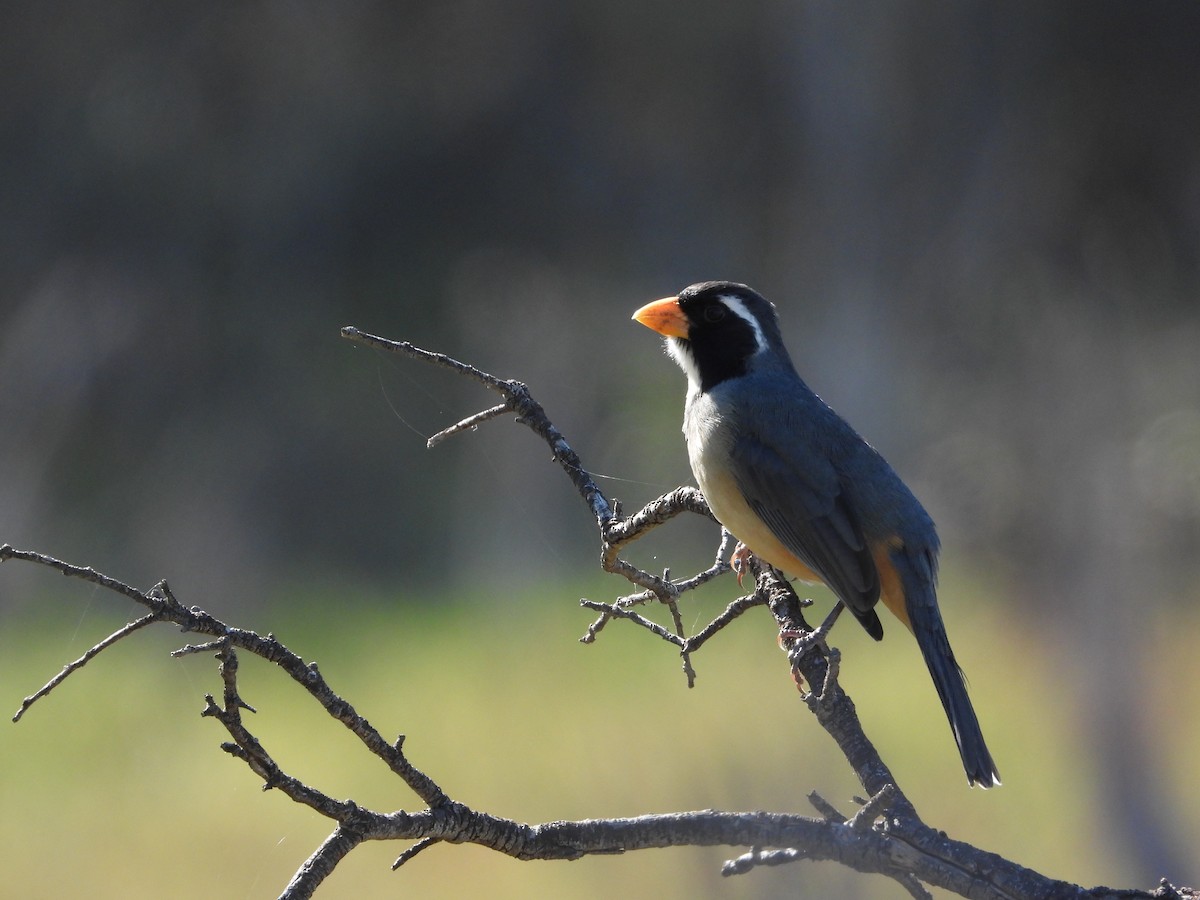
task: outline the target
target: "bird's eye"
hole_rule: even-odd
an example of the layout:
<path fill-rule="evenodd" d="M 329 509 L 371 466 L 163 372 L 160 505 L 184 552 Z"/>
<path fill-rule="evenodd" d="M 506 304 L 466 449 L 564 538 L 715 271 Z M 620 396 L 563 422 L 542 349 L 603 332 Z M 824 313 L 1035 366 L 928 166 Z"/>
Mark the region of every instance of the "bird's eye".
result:
<path fill-rule="evenodd" d="M 727 311 L 723 304 L 712 304 L 706 307 L 703 312 L 703 318 L 708 323 L 716 323 L 722 320 L 725 316 Z"/>

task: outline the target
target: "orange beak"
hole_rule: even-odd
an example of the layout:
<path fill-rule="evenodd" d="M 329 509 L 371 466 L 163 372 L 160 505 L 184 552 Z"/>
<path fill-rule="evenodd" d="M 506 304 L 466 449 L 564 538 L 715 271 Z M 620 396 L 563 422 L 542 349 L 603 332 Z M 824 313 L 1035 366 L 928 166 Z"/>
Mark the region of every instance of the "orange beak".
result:
<path fill-rule="evenodd" d="M 689 326 L 687 317 L 681 309 L 677 297 L 672 296 L 652 302 L 640 308 L 633 314 L 632 319 L 665 336 L 687 339 Z"/>

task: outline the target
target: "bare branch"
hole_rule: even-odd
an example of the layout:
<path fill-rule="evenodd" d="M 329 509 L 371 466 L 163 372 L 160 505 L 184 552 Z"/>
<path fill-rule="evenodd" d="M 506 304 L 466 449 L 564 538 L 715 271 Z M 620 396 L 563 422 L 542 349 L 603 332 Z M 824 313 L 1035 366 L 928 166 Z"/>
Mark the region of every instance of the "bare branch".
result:
<path fill-rule="evenodd" d="M 530 394 L 526 386 L 520 382 L 501 379 L 445 355 L 421 349 L 408 342 L 398 342 L 365 333 L 350 325 L 341 330 L 342 336 L 351 341 L 438 365 L 469 378 L 502 395 L 520 422 L 543 438 L 553 452 L 553 459 L 559 463 L 594 514 L 602 530 L 615 518 L 614 510 L 591 476 L 583 467 L 577 455 Z"/>
<path fill-rule="evenodd" d="M 685 641 L 665 627 L 634 612 L 618 604 L 606 604 L 584 598 L 579 603 L 583 607 L 603 612 L 604 616 L 597 622 L 606 621 L 610 618 L 621 618 L 631 621 L 683 650 Z M 603 626 L 594 623 L 589 628 L 587 633 L 580 639 L 580 643 L 590 643 L 594 638 L 595 634 Z"/>
<path fill-rule="evenodd" d="M 339 825 L 332 833 L 299 869 L 280 896 L 280 900 L 306 900 L 312 896 L 323 881 L 330 875 L 341 860 L 365 840 L 363 835 L 344 825 Z"/>
<path fill-rule="evenodd" d="M 331 834 L 297 871 L 282 897 L 309 898 L 348 853 L 367 839 L 415 841 L 394 863 L 396 868 L 437 843 L 474 843 L 519 859 L 568 859 L 671 846 L 728 846 L 753 848 L 724 867 L 725 875 L 807 859 L 830 860 L 896 880 L 912 897 L 927 898 L 926 883 L 977 898 L 1157 898 L 1163 900 L 1196 900 L 1195 892 L 1162 882 L 1154 892 L 1090 889 L 1057 881 L 951 838 L 925 825 L 866 736 L 851 701 L 838 682 L 839 653 L 825 642 L 836 611 L 815 632 L 802 617 L 804 604 L 786 580 L 751 557 L 748 569 L 755 575 L 755 593 L 733 600 L 719 616 L 690 638 L 685 636 L 678 604 L 682 595 L 728 572 L 729 534 L 723 534 L 712 567 L 678 582 L 646 572 L 619 557 L 623 548 L 684 512 L 713 518 L 699 490 L 679 487 L 626 518 L 605 496 L 523 383 L 501 379 L 444 355 L 346 328 L 341 332 L 346 339 L 433 364 L 472 379 L 505 399 L 435 434 L 429 446 L 510 412 L 545 441 L 596 519 L 602 543 L 601 567 L 643 589 L 607 605 L 583 599 L 582 606 L 602 612 L 581 640 L 591 642 L 610 619 L 630 620 L 673 645 L 682 656 L 690 684 L 695 675 L 690 655 L 751 607 L 765 605 L 772 612 L 799 696 L 848 761 L 869 797 L 849 820 L 815 792 L 809 796 L 822 818 L 762 813 L 695 812 L 529 825 L 478 811 L 451 799 L 403 754 L 404 735 L 389 744 L 350 704 L 332 690 L 313 663 L 306 663 L 274 637 L 230 626 L 197 607 L 184 608 L 164 581 L 144 592 L 95 571 L 33 552 L 0 545 L 0 562 L 17 558 L 84 579 L 130 598 L 150 611 L 98 643 L 27 700 L 18 715 L 105 649 L 148 624 L 160 620 L 212 638 L 174 650 L 175 657 L 213 650 L 220 664 L 221 702 L 208 695 L 203 714 L 218 721 L 232 739 L 221 747 L 263 779 L 264 785 L 336 822 Z M 426 806 L 418 812 L 376 812 L 348 800 L 338 800 L 286 773 L 250 729 L 243 714 L 254 710 L 242 697 L 238 681 L 239 651 L 251 653 L 278 666 L 395 773 Z M 630 609 L 655 599 L 667 605 L 674 631 Z"/>
<path fill-rule="evenodd" d="M 173 623 L 183 631 L 212 635 L 218 640 L 209 646 L 234 647 L 250 652 L 280 667 L 322 705 L 325 710 L 358 737 L 370 752 L 379 757 L 428 805 L 433 806 L 446 802 L 445 795 L 433 780 L 410 764 L 398 746 L 391 745 L 345 700 L 333 692 L 319 672 L 315 663 L 308 664 L 269 634 L 264 637 L 252 631 L 229 626 L 198 607 L 187 608 L 178 602 L 165 581 L 143 592 L 88 567 L 75 566 L 36 552 L 17 550 L 5 544 L 0 549 L 0 561 L 18 559 L 53 568 L 69 576 L 81 578 L 131 598 L 150 609 L 154 619 Z M 139 619 L 89 651 L 89 659 L 119 639 L 137 630 Z"/>
<path fill-rule="evenodd" d="M 702 629 L 694 634 L 685 642 L 685 649 L 690 652 L 695 652 L 709 639 L 749 609 L 759 606 L 765 605 L 765 598 L 757 592 L 752 594 L 739 597 L 729 603 L 725 610 Z"/>
<path fill-rule="evenodd" d="M 96 571 L 90 567 L 82 567 L 70 564 L 41 553 L 19 550 L 5 543 L 0 548 L 0 563 L 12 559 L 16 559 L 41 565 L 58 570 L 67 577 L 79 578 L 124 595 L 140 603 L 146 603 L 146 594 L 124 583 Z"/>
<path fill-rule="evenodd" d="M 463 363 L 444 354 L 422 349 L 406 341 L 395 341 L 366 333 L 353 326 L 347 326 L 341 329 L 341 335 L 350 341 L 390 352 L 406 355 L 416 359 L 443 367 L 477 382 L 490 389 L 506 395 L 511 383 L 484 372 L 471 365 Z"/>

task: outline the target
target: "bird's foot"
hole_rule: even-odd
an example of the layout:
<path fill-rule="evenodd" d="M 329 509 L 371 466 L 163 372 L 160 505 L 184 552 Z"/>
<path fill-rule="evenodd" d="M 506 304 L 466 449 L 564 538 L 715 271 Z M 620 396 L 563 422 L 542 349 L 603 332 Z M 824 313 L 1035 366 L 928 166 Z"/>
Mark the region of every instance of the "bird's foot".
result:
<path fill-rule="evenodd" d="M 781 629 L 779 639 L 781 647 L 787 652 L 794 681 L 804 700 L 811 705 L 818 703 L 828 696 L 831 688 L 836 685 L 841 654 L 827 643 L 827 636 L 843 607 L 840 601 L 816 630 L 804 631 L 792 629 Z M 801 671 L 800 660 L 813 648 L 825 657 L 826 665 L 824 678 L 818 694 L 815 682 L 809 689 Z"/>
<path fill-rule="evenodd" d="M 837 602 L 820 626 L 811 631 L 804 631 L 797 629 L 781 629 L 779 635 L 779 644 L 787 650 L 791 659 L 798 659 L 813 647 L 817 647 L 828 657 L 831 652 L 826 640 L 828 635 L 844 608 L 843 603 Z"/>
<path fill-rule="evenodd" d="M 730 563 L 737 577 L 737 582 L 740 589 L 742 586 L 742 580 L 744 576 L 749 570 L 749 562 L 752 552 L 744 543 L 738 542 L 730 559 Z"/>

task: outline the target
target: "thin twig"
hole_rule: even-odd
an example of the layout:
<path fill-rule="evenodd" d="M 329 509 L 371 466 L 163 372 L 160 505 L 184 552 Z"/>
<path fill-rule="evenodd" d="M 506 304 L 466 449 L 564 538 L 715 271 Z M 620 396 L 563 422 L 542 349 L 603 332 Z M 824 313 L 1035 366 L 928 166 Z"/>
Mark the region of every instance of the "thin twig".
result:
<path fill-rule="evenodd" d="M 472 430 L 482 423 L 512 411 L 512 403 L 506 402 L 470 416 L 453 425 L 434 434 L 427 441 L 427 448 L 432 449 L 447 438 L 464 431 Z"/>
<path fill-rule="evenodd" d="M 56 569 L 66 576 L 77 578 L 96 584 L 107 589 L 124 595 L 140 603 L 146 604 L 146 594 L 129 585 L 96 571 L 92 568 L 73 565 L 44 554 L 33 551 L 19 550 L 5 543 L 0 548 L 0 563 L 10 559 L 18 559 Z"/>
<path fill-rule="evenodd" d="M 651 589 L 622 597 L 615 602 L 615 606 L 622 609 L 658 600 L 670 606 L 678 596 L 695 589 L 730 571 L 730 564 L 724 560 L 731 537 L 724 528 L 713 565 L 692 577 L 675 582 L 638 569 L 617 556 L 620 547 L 643 536 L 683 512 L 700 513 L 712 518 L 703 497 L 693 488 L 683 487 L 654 500 L 631 518 L 616 521 L 604 532 L 613 539 L 606 539 L 601 568 L 612 573 L 621 575 L 636 584 L 650 583 Z M 611 617 L 608 605 L 588 607 L 605 610 L 601 616 L 589 625 L 584 635 L 578 639 L 583 643 L 592 643 Z M 684 652 L 691 653 L 703 643 L 688 639 Z M 714 622 L 704 629 L 710 633 L 725 625 Z"/>
<path fill-rule="evenodd" d="M 584 598 L 580 600 L 580 605 L 586 608 L 603 612 L 607 618 L 620 618 L 629 620 L 682 649 L 685 642 L 682 638 L 663 626 L 627 609 L 615 604 L 606 604 Z M 586 636 L 579 641 L 586 642 Z"/>
<path fill-rule="evenodd" d="M 696 673 L 691 661 L 691 654 L 689 650 L 679 606 L 676 598 L 671 598 L 666 604 L 671 615 L 675 629 L 674 633 L 680 639 L 682 667 L 685 674 L 688 688 L 694 687 L 696 677 Z M 669 580 L 669 569 L 664 571 L 663 580 Z"/>
<path fill-rule="evenodd" d="M 404 355 L 443 367 L 469 378 L 500 394 L 521 422 L 543 438 L 550 448 L 554 459 L 563 468 L 581 496 L 590 507 L 602 532 L 616 518 L 612 506 L 559 430 L 552 423 L 539 403 L 533 398 L 525 384 L 517 381 L 500 379 L 444 354 L 424 350 L 408 342 L 397 342 L 363 332 L 351 326 L 341 329 L 342 337 L 357 343 Z"/>
<path fill-rule="evenodd" d="M 859 810 L 846 822 L 853 830 L 860 831 L 871 828 L 875 820 L 886 811 L 887 807 L 896 799 L 897 790 L 894 784 L 887 784 L 876 794 L 863 804 Z"/>
<path fill-rule="evenodd" d="M 748 610 L 755 607 L 765 605 L 766 601 L 758 592 L 739 597 L 729 603 L 724 611 L 702 629 L 694 634 L 687 640 L 686 649 L 690 652 L 696 651 L 713 636 Z"/>
<path fill-rule="evenodd" d="M 469 364 L 463 363 L 445 354 L 425 350 L 405 341 L 394 341 L 364 332 L 353 326 L 347 326 L 341 329 L 341 335 L 350 341 L 390 352 L 398 353 L 443 367 L 476 381 L 488 388 L 507 395 L 512 383 L 489 374 Z"/>
<path fill-rule="evenodd" d="M 25 698 L 20 707 L 12 717 L 14 723 L 19 721 L 30 707 L 38 700 L 47 695 L 75 671 L 80 669 L 101 652 L 125 637 L 159 619 L 159 613 L 150 613 L 124 626 L 86 651 L 81 657 L 69 663 L 53 678 L 33 694 Z"/>
<path fill-rule="evenodd" d="M 417 842 L 405 850 L 396 860 L 391 867 L 394 870 L 398 869 L 421 852 L 441 842 L 441 839 L 431 838 L 427 838 Z"/>
<path fill-rule="evenodd" d="M 219 649 L 227 645 L 227 641 L 224 637 L 216 640 L 206 642 L 199 644 L 189 644 L 171 651 L 170 655 L 175 658 L 180 658 L 189 655 L 206 652 Z"/>
<path fill-rule="evenodd" d="M 339 721 L 361 740 L 369 751 L 380 758 L 431 808 L 447 803 L 447 796 L 430 777 L 412 765 L 399 748 L 386 741 L 366 719 L 358 715 L 353 706 L 333 691 L 314 664 L 308 664 L 271 635 L 264 637 L 250 630 L 231 627 L 198 607 L 187 608 L 178 602 L 165 581 L 161 581 L 145 593 L 91 568 L 72 565 L 40 553 L 18 550 L 4 544 L 0 549 L 0 560 L 17 559 L 56 569 L 66 575 L 91 582 L 128 597 L 151 610 L 152 620 L 171 622 L 183 631 L 209 635 L 217 639 L 210 647 L 236 647 L 256 655 L 280 667 L 315 698 L 331 716 Z M 125 635 L 147 624 L 140 619 L 129 624 L 84 655 L 89 659 Z M 55 682 L 59 684 L 69 671 L 63 671 Z M 85 659 L 68 666 L 73 672 Z M 44 696 L 48 686 L 33 697 Z M 22 711 L 31 703 L 32 699 L 23 704 Z"/>
<path fill-rule="evenodd" d="M 830 803 L 820 794 L 815 790 L 808 793 L 808 800 L 813 805 L 826 821 L 838 824 L 842 824 L 846 822 L 846 818 Z"/>

